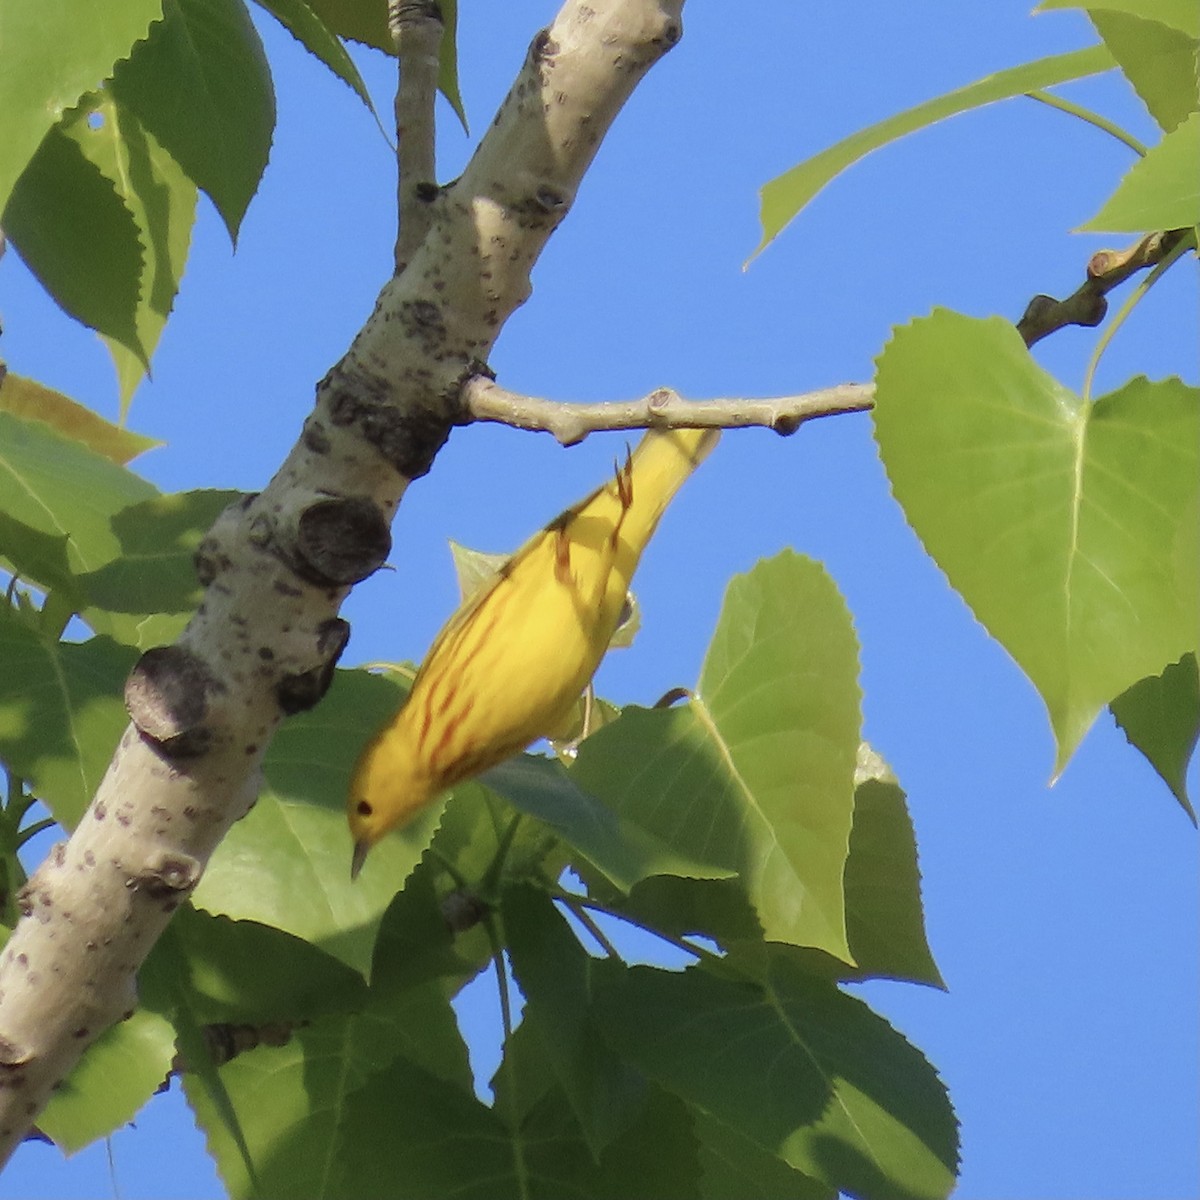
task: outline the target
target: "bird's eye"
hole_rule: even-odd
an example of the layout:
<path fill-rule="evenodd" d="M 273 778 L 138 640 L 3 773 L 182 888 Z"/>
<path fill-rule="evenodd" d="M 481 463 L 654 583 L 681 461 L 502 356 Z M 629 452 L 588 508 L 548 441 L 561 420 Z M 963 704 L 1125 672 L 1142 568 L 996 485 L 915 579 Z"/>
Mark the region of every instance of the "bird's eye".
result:
<path fill-rule="evenodd" d="M 373 814 L 373 808 L 369 801 L 364 800 L 360 800 L 356 807 L 357 813 L 361 816 L 369 816 Z"/>

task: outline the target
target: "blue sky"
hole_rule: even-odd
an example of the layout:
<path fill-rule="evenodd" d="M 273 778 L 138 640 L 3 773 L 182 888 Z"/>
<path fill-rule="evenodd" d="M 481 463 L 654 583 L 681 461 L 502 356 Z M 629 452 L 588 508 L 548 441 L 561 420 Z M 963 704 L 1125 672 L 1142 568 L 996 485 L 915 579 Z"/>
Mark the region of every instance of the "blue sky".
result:
<path fill-rule="evenodd" d="M 694 683 L 728 577 L 788 545 L 823 561 L 848 599 L 862 646 L 865 731 L 906 787 L 918 837 L 930 939 L 950 993 L 883 983 L 858 989 L 940 1068 L 963 1123 L 962 1200 L 1181 1200 L 1197 1194 L 1197 835 L 1168 793 L 1105 717 L 1052 789 L 1053 744 L 1039 697 L 924 556 L 891 497 L 862 415 L 821 422 L 786 440 L 761 431 L 731 432 L 670 510 L 637 578 L 644 625 L 636 645 L 603 666 L 598 688 L 617 702 L 651 701 L 672 685 Z M 1132 160 L 1119 143 L 1032 102 L 1015 101 L 957 119 L 875 155 L 834 183 L 746 273 L 741 266 L 758 241 L 757 186 L 862 125 L 1001 68 L 1089 43 L 1089 26 L 1075 13 L 1029 17 L 1025 2 L 802 5 L 783 0 L 690 6 L 684 40 L 651 74 L 621 117 L 534 275 L 534 295 L 506 327 L 491 361 L 505 387 L 561 399 L 629 398 L 667 384 L 692 397 L 789 393 L 868 377 L 891 327 L 940 306 L 1017 318 L 1033 293 L 1073 291 L 1089 255 L 1112 240 L 1068 233 L 1092 215 Z M 277 75 L 280 122 L 268 172 L 232 255 L 218 219 L 203 206 L 184 287 L 155 364 L 155 380 L 134 398 L 131 426 L 168 442 L 136 465 L 161 488 L 261 487 L 296 438 L 315 386 L 368 314 L 389 267 L 393 186 L 388 148 L 359 102 L 265 19 L 260 22 Z M 456 600 L 447 538 L 493 552 L 507 549 L 603 477 L 626 439 L 609 435 L 565 452 L 548 437 L 482 427 L 456 432 L 431 475 L 409 491 L 394 528 L 393 564 L 351 597 L 349 662 L 419 657 Z M 103 1144 L 66 1161 L 46 1146 L 23 1147 L 0 1182 L 0 1200 L 105 1196 L 204 1199 L 221 1194 L 184 1105 L 167 1096 L 112 1139 L 115 1191 Z M 10 254 L 0 268 L 5 357 L 11 365 L 115 416 L 113 376 L 100 343 L 59 316 Z M 536 30 L 554 16 L 553 0 L 461 1 L 462 89 L 474 130 L 485 128 Z M 1098 393 L 1137 372 L 1195 380 L 1195 273 L 1176 270 L 1129 321 L 1101 365 Z M 1150 123 L 1117 80 L 1094 80 L 1069 92 L 1152 140 Z M 1039 361 L 1077 388 L 1095 335 L 1068 329 L 1038 348 Z M 463 1013 L 485 1075 L 492 1063 L 493 1000 L 477 987 Z M 441 175 L 456 175 L 472 145 L 443 106 Z M 387 109 L 390 68 L 380 55 L 357 55 L 381 109 Z"/>

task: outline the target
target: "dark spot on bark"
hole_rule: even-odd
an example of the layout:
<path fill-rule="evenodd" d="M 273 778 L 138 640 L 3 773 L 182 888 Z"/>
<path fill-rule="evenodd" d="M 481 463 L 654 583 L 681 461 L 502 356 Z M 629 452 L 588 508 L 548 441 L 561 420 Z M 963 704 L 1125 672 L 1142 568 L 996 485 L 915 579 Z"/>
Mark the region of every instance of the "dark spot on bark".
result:
<path fill-rule="evenodd" d="M 295 570 L 303 577 L 318 586 L 341 587 L 356 583 L 366 578 L 382 565 L 391 549 L 391 538 L 388 524 L 377 505 L 366 497 L 347 497 L 320 501 L 308 507 L 301 516 L 297 533 Z"/>
<path fill-rule="evenodd" d="M 308 671 L 285 677 L 277 685 L 276 698 L 284 715 L 291 715 L 312 708 L 324 696 L 332 682 L 335 667 L 348 642 L 350 634 L 350 624 L 339 618 L 331 618 L 317 628 L 316 647 L 321 663 Z"/>
<path fill-rule="evenodd" d="M 323 425 L 313 417 L 309 417 L 305 422 L 302 433 L 302 439 L 305 446 L 314 453 L 320 455 L 328 454 L 331 448 L 331 440 Z"/>

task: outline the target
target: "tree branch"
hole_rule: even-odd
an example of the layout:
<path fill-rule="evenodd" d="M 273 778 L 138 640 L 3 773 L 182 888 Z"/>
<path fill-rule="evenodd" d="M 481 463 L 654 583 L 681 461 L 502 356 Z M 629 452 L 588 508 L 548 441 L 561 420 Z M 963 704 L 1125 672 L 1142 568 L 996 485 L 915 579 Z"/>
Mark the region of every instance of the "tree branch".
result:
<path fill-rule="evenodd" d="M 444 26 L 438 0 L 388 0 L 389 29 L 398 57 L 398 83 L 394 106 L 398 164 L 397 195 L 398 232 L 395 249 L 395 273 L 400 274 L 429 231 L 431 220 L 430 204 L 437 194 L 435 147 L 435 105 L 439 72 L 439 50 Z"/>
<path fill-rule="evenodd" d="M 1138 271 L 1157 265 L 1191 230 L 1181 229 L 1149 234 L 1124 250 L 1102 250 L 1093 255 L 1087 266 L 1085 282 L 1070 296 L 1061 301 L 1045 295 L 1034 296 L 1016 327 L 1028 347 L 1061 328 L 1071 325 L 1094 327 L 1102 322 L 1107 312 L 1106 294 Z"/>
<path fill-rule="evenodd" d="M 663 427 L 767 427 L 784 436 L 792 434 L 807 420 L 844 413 L 868 411 L 872 406 L 874 390 L 871 384 L 845 384 L 797 395 L 765 399 L 727 398 L 690 402 L 671 389 L 661 388 L 638 400 L 591 403 L 557 402 L 510 392 L 485 376 L 474 376 L 464 388 L 463 400 L 469 420 L 498 422 L 521 429 L 549 432 L 563 445 L 578 444 L 592 432 Z"/>
<path fill-rule="evenodd" d="M 503 324 L 530 293 L 529 270 L 570 207 L 579 184 L 618 111 L 648 70 L 680 37 L 682 0 L 567 0 L 553 26 L 537 35 L 512 88 L 462 176 L 430 202 L 430 228 L 400 276 L 390 279 L 348 351 L 321 382 L 299 439 L 264 491 L 229 507 L 195 554 L 205 599 L 176 645 L 146 652 L 131 675 L 125 698 L 131 719 L 96 796 L 67 843 L 58 844 L 21 892 L 22 917 L 0 956 L 0 1162 L 7 1158 L 58 1083 L 102 1030 L 134 1009 L 136 972 L 176 908 L 191 895 L 216 845 L 257 796 L 263 754 L 281 719 L 316 703 L 328 686 L 349 630 L 336 614 L 352 585 L 375 571 L 388 554 L 390 521 L 410 481 L 424 474 L 462 412 L 462 386 L 481 369 Z"/>

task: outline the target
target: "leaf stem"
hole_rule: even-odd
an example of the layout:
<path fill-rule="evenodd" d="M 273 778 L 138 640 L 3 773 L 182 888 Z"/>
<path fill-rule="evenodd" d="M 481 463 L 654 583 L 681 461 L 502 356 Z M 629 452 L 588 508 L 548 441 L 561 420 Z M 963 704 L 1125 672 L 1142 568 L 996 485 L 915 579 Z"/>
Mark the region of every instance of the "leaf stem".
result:
<path fill-rule="evenodd" d="M 484 921 L 492 951 L 493 963 L 496 975 L 504 1038 L 500 1069 L 506 1073 L 509 1114 L 509 1125 L 512 1138 L 513 1157 L 519 1197 L 529 1196 L 529 1178 L 521 1133 L 514 1048 L 512 1010 L 509 977 L 504 964 L 503 941 L 494 913 L 489 912 Z"/>
<path fill-rule="evenodd" d="M 693 944 L 682 938 L 665 932 L 627 913 L 586 896 L 567 892 L 559 888 L 548 888 L 550 898 L 564 903 L 574 911 L 575 907 L 597 911 L 625 922 L 648 933 L 698 959 L 707 958 L 720 961 L 721 956 L 700 946 Z M 620 960 L 620 954 L 615 955 Z"/>
<path fill-rule="evenodd" d="M 499 839 L 496 853 L 481 883 L 481 892 L 484 898 L 490 901 L 493 897 L 502 875 L 505 862 L 524 815 L 518 812 L 512 817 Z"/>
<path fill-rule="evenodd" d="M 624 959 L 583 905 L 576 899 L 563 899 L 562 901 L 572 914 L 596 941 L 610 958 L 623 963 Z"/>
<path fill-rule="evenodd" d="M 1147 147 L 1122 128 L 1102 115 L 1075 103 L 1064 99 L 1050 92 L 1042 90 L 1036 90 L 1024 94 L 1029 98 L 1073 116 L 1109 134 L 1139 155 L 1144 157 L 1147 152 Z"/>
<path fill-rule="evenodd" d="M 1161 261 L 1144 277 L 1137 283 L 1113 318 L 1098 339 L 1085 373 L 1082 394 L 1085 403 L 1090 401 L 1094 378 L 1100 359 L 1118 330 L 1139 302 L 1163 275 L 1183 254 L 1196 246 L 1195 234 L 1181 239 Z"/>

